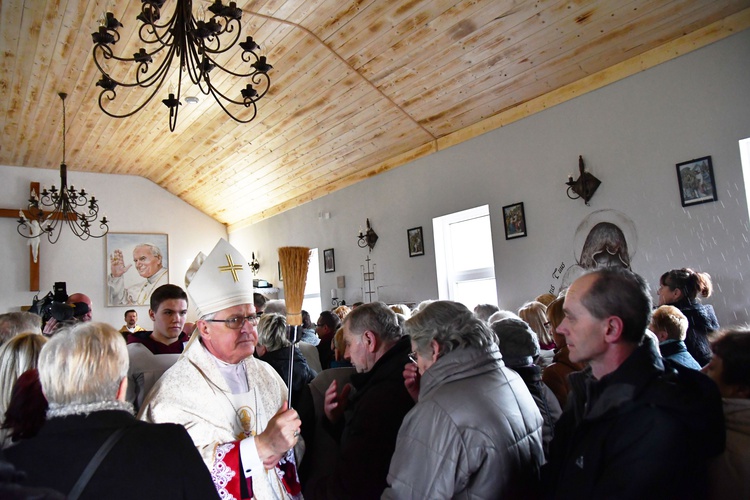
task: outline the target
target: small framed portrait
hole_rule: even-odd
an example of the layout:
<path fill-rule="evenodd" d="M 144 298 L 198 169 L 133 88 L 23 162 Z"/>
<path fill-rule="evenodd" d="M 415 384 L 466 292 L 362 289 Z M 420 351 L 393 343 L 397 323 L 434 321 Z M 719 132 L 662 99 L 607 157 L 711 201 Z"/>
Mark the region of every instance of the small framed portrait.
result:
<path fill-rule="evenodd" d="M 717 200 L 717 195 L 711 157 L 707 156 L 676 164 L 676 166 L 682 206 L 684 207 L 703 203 L 712 202 Z"/>
<path fill-rule="evenodd" d="M 107 255 L 105 275 L 106 297 L 108 307 L 117 306 L 149 305 L 151 293 L 160 286 L 169 283 L 169 274 L 168 235 L 159 233 L 114 233 L 110 232 L 105 237 Z"/>
<path fill-rule="evenodd" d="M 325 249 L 323 253 L 324 255 L 324 272 L 326 273 L 335 272 L 335 264 L 334 249 Z"/>
<path fill-rule="evenodd" d="M 278 274 L 280 283 L 282 281 L 283 281 L 282 269 L 279 261 L 278 264 Z"/>
<path fill-rule="evenodd" d="M 521 202 L 502 207 L 505 233 L 506 240 L 527 236 L 527 230 L 525 218 L 524 204 Z"/>
<path fill-rule="evenodd" d="M 407 237 L 409 248 L 409 256 L 411 257 L 420 256 L 425 254 L 424 250 L 424 246 L 422 226 L 413 228 L 407 230 Z"/>

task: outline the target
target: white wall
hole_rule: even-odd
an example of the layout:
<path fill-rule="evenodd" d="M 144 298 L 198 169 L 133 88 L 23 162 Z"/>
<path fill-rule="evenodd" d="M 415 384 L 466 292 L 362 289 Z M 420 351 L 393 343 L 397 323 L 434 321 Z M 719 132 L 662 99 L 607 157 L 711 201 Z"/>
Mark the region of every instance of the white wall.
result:
<path fill-rule="evenodd" d="M 575 261 L 574 234 L 579 223 L 590 213 L 603 209 L 619 210 L 634 222 L 638 238 L 631 266 L 654 286 L 664 271 L 684 265 L 711 273 L 716 287 L 715 295 L 706 302 L 713 303 L 722 324 L 750 321 L 750 282 L 743 279 L 750 271 L 750 245 L 748 214 L 738 141 L 750 136 L 750 30 L 664 64 L 482 136 L 378 176 L 231 234 L 230 241 L 247 254 L 253 249 L 262 261 L 260 275 L 277 284 L 275 248 L 286 245 L 312 246 L 335 249 L 336 272 L 322 275 L 321 290 L 335 288 L 335 276 L 346 275 L 347 287 L 344 296 L 348 303 L 361 299 L 361 269 L 368 251 L 356 247 L 356 234 L 368 216 L 380 238 L 372 254 L 380 299 L 392 302 L 420 300 L 437 297 L 432 218 L 479 205 L 490 204 L 500 306 L 517 309 L 523 302 L 561 284 L 552 271 L 563 263 L 569 268 Z M 719 201 L 681 208 L 675 163 L 712 155 Z M 602 184 L 589 205 L 566 198 L 564 183 L 569 172 L 576 172 L 579 154 Z M 505 241 L 500 208 L 521 200 L 525 203 L 528 237 Z M 406 229 L 422 225 L 427 255 L 408 258 Z M 319 218 L 318 212 L 330 212 L 331 219 Z"/>
<path fill-rule="evenodd" d="M 148 180 L 133 176 L 84 173 L 68 170 L 68 183 L 85 189 L 99 200 L 101 209 L 111 220 L 109 232 L 144 233 L 168 233 L 170 282 L 184 287 L 184 274 L 199 250 L 208 253 L 219 239 L 226 236 L 225 226 L 192 207 Z M 66 281 L 68 293 L 83 292 L 93 298 L 93 319 L 110 323 L 119 328 L 124 323 L 123 316 L 128 307 L 105 307 L 107 262 L 104 238 L 81 241 L 66 229 L 56 244 L 52 245 L 45 240 L 41 243 L 40 296 L 46 295 L 56 281 Z M 0 218 L 0 281 L 0 311 L 18 311 L 22 305 L 30 305 L 35 292 L 28 292 L 29 270 L 27 243 L 16 231 L 17 224 L 14 219 Z M 30 182 L 35 181 L 47 186 L 60 184 L 59 171 L 51 169 L 38 169 L 0 166 L 0 208 L 26 207 Z M 152 324 L 147 315 L 148 307 L 134 307 L 139 313 L 139 323 L 149 330 Z M 69 167 L 74 168 L 75 160 L 69 157 Z M 192 307 L 188 317 L 195 317 Z"/>

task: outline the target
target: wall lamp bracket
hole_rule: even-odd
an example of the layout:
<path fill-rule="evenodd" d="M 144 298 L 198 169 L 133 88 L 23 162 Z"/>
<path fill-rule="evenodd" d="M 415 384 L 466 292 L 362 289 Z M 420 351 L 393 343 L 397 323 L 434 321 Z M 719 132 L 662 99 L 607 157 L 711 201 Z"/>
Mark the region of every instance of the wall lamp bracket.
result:
<path fill-rule="evenodd" d="M 580 174 L 577 180 L 573 180 L 573 176 L 569 174 L 567 183 L 565 183 L 568 187 L 566 193 L 570 199 L 577 199 L 582 198 L 588 207 L 589 202 L 592 197 L 601 183 L 601 181 L 592 174 L 585 170 L 584 163 L 582 156 L 579 156 L 579 170 Z M 571 192 L 575 194 L 575 196 L 571 195 Z"/>

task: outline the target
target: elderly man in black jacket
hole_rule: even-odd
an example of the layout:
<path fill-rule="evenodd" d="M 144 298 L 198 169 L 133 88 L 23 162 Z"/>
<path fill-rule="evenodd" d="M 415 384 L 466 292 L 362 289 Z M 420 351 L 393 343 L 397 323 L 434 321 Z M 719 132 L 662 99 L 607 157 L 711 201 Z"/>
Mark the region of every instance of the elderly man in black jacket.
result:
<path fill-rule="evenodd" d="M 724 445 L 724 427 L 721 410 L 721 401 L 716 385 L 700 373 L 663 360 L 652 343 L 644 340 L 644 333 L 649 322 L 651 302 L 648 286 L 640 276 L 621 268 L 605 268 L 582 276 L 570 286 L 564 302 L 564 319 L 556 330 L 566 338 L 572 361 L 589 363 L 588 369 L 570 375 L 572 390 L 566 410 L 558 422 L 551 445 L 550 460 L 542 471 L 550 498 L 706 498 L 707 459 L 721 452 Z"/>
<path fill-rule="evenodd" d="M 405 365 L 409 363 L 410 339 L 403 336 L 395 313 L 383 303 L 377 302 L 360 306 L 347 315 L 343 324 L 346 347 L 345 356 L 359 372 L 351 376 L 351 382 L 340 391 L 335 380 L 326 392 L 324 406 L 329 432 L 340 441 L 338 464 L 329 476 L 311 482 L 305 490 L 305 499 L 357 498 L 361 500 L 379 498 L 387 485 L 386 479 L 398 432 L 405 414 L 414 406 L 414 401 L 405 388 L 402 373 Z"/>

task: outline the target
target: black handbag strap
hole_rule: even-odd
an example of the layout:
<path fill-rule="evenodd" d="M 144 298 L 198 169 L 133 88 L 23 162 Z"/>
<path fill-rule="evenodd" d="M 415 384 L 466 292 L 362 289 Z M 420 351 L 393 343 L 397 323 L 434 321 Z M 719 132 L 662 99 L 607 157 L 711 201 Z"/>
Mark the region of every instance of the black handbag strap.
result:
<path fill-rule="evenodd" d="M 87 485 L 89 481 L 98 468 L 101 463 L 115 444 L 119 441 L 127 429 L 124 427 L 117 430 L 104 442 L 96 453 L 92 458 L 73 487 L 68 496 L 68 500 L 77 500 Z"/>

